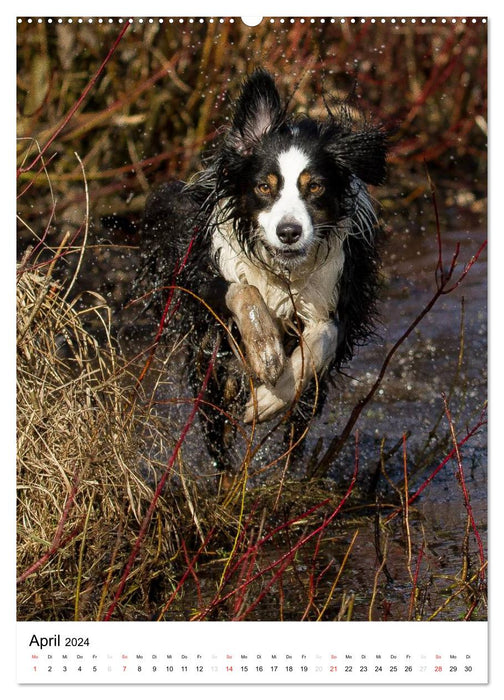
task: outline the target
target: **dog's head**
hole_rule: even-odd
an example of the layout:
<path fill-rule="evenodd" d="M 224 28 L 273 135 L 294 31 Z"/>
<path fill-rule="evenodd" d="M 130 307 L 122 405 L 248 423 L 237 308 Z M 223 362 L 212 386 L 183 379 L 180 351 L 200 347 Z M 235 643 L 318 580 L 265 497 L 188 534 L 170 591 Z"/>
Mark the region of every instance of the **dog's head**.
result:
<path fill-rule="evenodd" d="M 329 114 L 327 119 L 320 121 L 305 117 L 294 119 L 288 118 L 273 79 L 265 70 L 258 69 L 245 82 L 235 108 L 233 119 L 217 164 L 218 187 L 228 203 L 227 209 L 243 246 L 250 252 L 261 246 L 284 267 L 292 268 L 306 260 L 314 246 L 338 230 L 338 224 L 354 214 L 363 183 L 377 184 L 383 179 L 385 170 L 386 139 L 382 130 L 370 128 L 353 131 L 347 120 L 340 120 Z"/>

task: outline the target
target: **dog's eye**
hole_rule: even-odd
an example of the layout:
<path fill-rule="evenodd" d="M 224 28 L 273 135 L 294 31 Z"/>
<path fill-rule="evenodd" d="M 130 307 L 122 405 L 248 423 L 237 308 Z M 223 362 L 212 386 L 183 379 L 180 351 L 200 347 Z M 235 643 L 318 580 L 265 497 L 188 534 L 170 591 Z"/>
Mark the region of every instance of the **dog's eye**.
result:
<path fill-rule="evenodd" d="M 255 189 L 258 194 L 264 195 L 268 195 L 271 193 L 271 189 L 270 185 L 266 182 L 261 182 L 256 185 Z"/>
<path fill-rule="evenodd" d="M 308 188 L 310 193 L 310 194 L 317 195 L 321 195 L 324 190 L 324 186 L 319 182 L 315 181 L 311 181 Z"/>

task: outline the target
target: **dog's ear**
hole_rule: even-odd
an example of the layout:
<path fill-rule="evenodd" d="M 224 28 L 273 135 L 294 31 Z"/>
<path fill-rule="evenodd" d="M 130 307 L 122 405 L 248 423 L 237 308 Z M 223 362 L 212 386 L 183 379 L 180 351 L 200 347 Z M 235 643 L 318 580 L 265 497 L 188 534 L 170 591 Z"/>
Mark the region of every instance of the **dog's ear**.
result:
<path fill-rule="evenodd" d="M 240 95 L 236 104 L 232 125 L 228 137 L 229 145 L 243 155 L 248 155 L 263 136 L 271 131 L 283 121 L 285 116 L 285 111 L 281 103 L 280 97 L 272 77 L 265 69 L 256 69 L 245 82 Z"/>
<path fill-rule="evenodd" d="M 327 149 L 334 160 L 339 166 L 355 175 L 368 184 L 377 185 L 383 181 L 386 171 L 387 133 L 379 129 L 368 129 L 362 131 L 341 133 L 334 137 Z"/>

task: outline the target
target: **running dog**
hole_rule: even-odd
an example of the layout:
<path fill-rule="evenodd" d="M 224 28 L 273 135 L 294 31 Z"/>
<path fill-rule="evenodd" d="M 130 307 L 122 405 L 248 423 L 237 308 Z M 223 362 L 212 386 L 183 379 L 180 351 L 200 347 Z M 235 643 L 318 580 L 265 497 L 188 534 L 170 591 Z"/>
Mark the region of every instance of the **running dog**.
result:
<path fill-rule="evenodd" d="M 207 445 L 219 469 L 229 470 L 225 453 L 235 424 L 229 409 L 241 406 L 241 419 L 246 423 L 302 413 L 303 400 L 317 387 L 318 409 L 324 401 L 323 380 L 330 370 L 338 369 L 350 360 L 357 345 L 364 343 L 372 330 L 376 303 L 378 271 L 377 216 L 367 185 L 379 185 L 385 176 L 387 139 L 385 131 L 360 119 L 356 124 L 354 113 L 343 105 L 320 121 L 304 115 L 292 116 L 280 96 L 271 74 L 259 68 L 244 83 L 229 127 L 220 144 L 204 163 L 204 168 L 189 183 L 173 182 L 162 186 L 152 194 L 147 203 L 142 228 L 144 272 L 165 285 L 181 288 L 176 324 L 195 327 L 193 341 L 189 345 L 188 369 L 196 392 L 216 342 L 220 343 L 215 366 L 207 390 L 206 431 Z"/>

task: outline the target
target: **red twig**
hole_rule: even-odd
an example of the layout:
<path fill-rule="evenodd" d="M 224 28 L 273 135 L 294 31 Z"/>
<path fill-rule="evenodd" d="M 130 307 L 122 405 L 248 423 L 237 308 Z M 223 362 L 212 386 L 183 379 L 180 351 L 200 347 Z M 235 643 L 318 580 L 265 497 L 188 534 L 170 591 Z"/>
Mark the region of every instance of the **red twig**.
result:
<path fill-rule="evenodd" d="M 457 479 L 461 487 L 463 494 L 465 507 L 469 517 L 473 531 L 478 547 L 481 565 L 480 572 L 480 576 L 484 579 L 484 570 L 485 558 L 483 544 L 474 517 L 469 495 L 465 481 L 463 466 L 460 451 L 456 437 L 455 430 L 450 410 L 445 396 L 443 393 L 443 399 L 445 407 L 445 411 L 449 424 L 454 446 L 454 452 L 457 463 Z"/>
<path fill-rule="evenodd" d="M 36 562 L 31 566 L 17 579 L 17 584 L 21 583 L 32 574 L 36 571 L 44 564 L 60 549 L 64 546 L 76 536 L 78 535 L 82 528 L 82 522 L 74 528 L 70 534 L 66 538 L 62 538 L 63 530 L 75 501 L 79 481 L 79 477 L 76 471 L 74 477 L 74 481 L 64 507 L 63 512 L 60 518 L 52 544 L 49 550 Z"/>
<path fill-rule="evenodd" d="M 180 579 L 173 593 L 163 607 L 163 609 L 157 619 L 161 619 L 170 607 L 177 594 L 182 588 L 189 575 L 194 572 L 194 566 L 198 559 L 200 554 L 204 549 L 213 535 L 214 529 L 213 527 L 199 548 L 196 554 L 190 562 L 189 562 L 186 570 Z M 251 519 L 256 507 L 255 503 L 252 508 L 249 520 Z M 243 539 L 246 530 L 247 524 L 244 525 L 243 533 L 239 536 Z"/>
<path fill-rule="evenodd" d="M 173 273 L 173 284 L 168 287 L 169 292 L 159 324 L 155 338 L 150 348 L 149 355 L 137 380 L 137 386 L 139 386 L 147 373 L 155 354 L 158 345 L 167 321 L 168 315 L 172 302 L 175 291 L 177 289 L 176 284 L 177 277 L 186 265 L 194 243 L 194 236 L 193 236 L 186 251 L 183 259 L 176 268 Z"/>
<path fill-rule="evenodd" d="M 418 556 L 413 581 L 413 585 L 411 593 L 409 609 L 408 615 L 408 619 L 411 620 L 412 618 L 413 612 L 415 605 L 415 601 L 416 593 L 418 585 L 418 580 L 420 571 L 420 567 L 424 552 L 424 544 L 422 543 Z"/>
<path fill-rule="evenodd" d="M 233 566 L 229 567 L 226 573 L 227 574 L 223 582 L 223 585 L 228 582 L 231 576 L 234 572 L 241 564 L 243 560 L 250 556 L 253 551 L 258 549 L 280 532 L 288 528 L 297 522 L 303 520 L 308 517 L 330 501 L 327 499 L 311 508 L 307 511 L 276 527 L 266 535 L 258 542 L 254 545 L 250 547 L 246 551 Z"/>
<path fill-rule="evenodd" d="M 355 467 L 351 482 L 346 493 L 336 508 L 331 514 L 320 526 L 297 542 L 287 553 L 255 575 L 252 580 L 242 585 L 248 585 L 253 580 L 261 576 L 269 570 L 280 564 L 279 568 L 272 577 L 268 584 L 263 588 L 261 593 L 257 598 L 242 615 L 241 619 L 245 619 L 257 605 L 278 578 L 282 576 L 284 571 L 291 562 L 298 550 L 314 537 L 325 530 L 338 514 L 351 493 L 357 477 L 358 465 L 358 459 L 356 459 Z"/>
<path fill-rule="evenodd" d="M 23 197 L 29 189 L 33 186 L 35 182 L 35 178 L 32 178 L 21 191 L 17 194 L 16 199 L 19 199 Z M 47 161 L 42 163 L 39 167 L 37 171 L 36 175 L 38 175 L 44 170 L 45 170 L 52 160 L 56 157 L 56 153 L 53 153 Z M 55 205 L 53 205 L 54 210 Z"/>
<path fill-rule="evenodd" d="M 44 232 L 43 236 L 29 255 L 26 262 L 17 272 L 18 280 L 28 270 L 33 271 L 52 266 L 59 260 L 66 258 L 68 256 L 77 252 L 73 247 L 78 238 L 83 230 L 84 225 L 81 225 L 75 232 L 70 240 L 63 239 L 57 252 L 51 258 L 38 263 L 28 264 L 29 260 L 35 257 L 35 253 L 42 245 L 47 236 L 51 222 L 49 221 Z M 54 208 L 51 217 L 52 218 L 54 212 Z M 81 248 L 76 249 L 80 252 Z"/>
<path fill-rule="evenodd" d="M 43 565 L 50 560 L 53 555 L 63 548 L 81 532 L 84 520 L 82 520 L 65 538 L 61 539 L 51 547 L 51 549 L 21 575 L 17 578 L 17 584 L 19 584 L 26 580 L 30 575 L 34 573 Z"/>
<path fill-rule="evenodd" d="M 184 555 L 187 565 L 187 570 L 192 576 L 195 582 L 199 604 L 202 605 L 201 588 L 197 573 L 194 568 L 195 560 L 191 561 L 190 562 L 186 543 L 183 539 L 182 546 Z"/>
<path fill-rule="evenodd" d="M 204 550 L 214 533 L 214 528 L 212 528 L 189 564 L 183 576 L 182 576 L 175 589 L 164 606 L 158 617 L 158 621 L 162 619 L 183 586 L 187 578 L 194 570 L 194 566 L 203 550 Z"/>
<path fill-rule="evenodd" d="M 252 572 L 255 566 L 258 553 L 258 549 L 253 549 L 249 558 L 244 560 L 241 573 L 238 579 L 245 582 L 249 580 L 252 574 Z M 234 611 L 235 619 L 241 619 L 242 613 L 240 614 L 244 604 L 247 587 L 243 587 L 239 594 L 237 594 L 234 606 Z"/>
<path fill-rule="evenodd" d="M 126 23 L 117 37 L 104 60 L 87 85 L 81 95 L 69 111 L 63 120 L 46 143 L 41 149 L 38 154 L 28 167 L 19 167 L 17 171 L 17 176 L 32 169 L 39 161 L 50 146 L 69 122 L 75 113 L 79 108 L 89 93 L 92 89 L 115 51 L 122 38 L 129 27 L 129 23 Z"/>
<path fill-rule="evenodd" d="M 331 560 L 316 577 L 315 574 L 315 567 L 316 561 L 313 561 L 312 570 L 309 577 L 309 585 L 308 600 L 301 618 L 301 622 L 305 620 L 310 610 L 314 603 L 319 585 L 326 574 L 333 565 L 335 560 Z M 323 533 L 320 532 L 316 547 L 317 553 Z"/>
<path fill-rule="evenodd" d="M 29 256 L 24 261 L 23 259 L 23 264 L 19 268 L 17 274 L 19 279 L 21 277 L 29 266 L 28 261 L 36 256 L 38 249 L 42 247 L 48 235 L 51 224 L 53 219 L 55 215 L 55 210 L 56 204 L 54 203 L 51 210 L 49 218 L 42 235 L 35 246 L 30 252 Z M 37 265 L 30 268 L 32 269 L 36 269 Z M 46 262 L 39 265 L 39 266 L 47 264 Z"/>
<path fill-rule="evenodd" d="M 239 620 L 245 620 L 252 611 L 261 601 L 266 595 L 274 584 L 276 582 L 281 581 L 283 574 L 292 561 L 297 549 L 290 551 L 271 566 L 266 568 L 263 572 L 278 564 L 278 568 L 268 583 L 261 588 L 261 592 L 259 595 L 240 616 Z M 264 572 L 261 573 L 245 582 L 241 587 L 245 588 L 254 580 Z"/>

